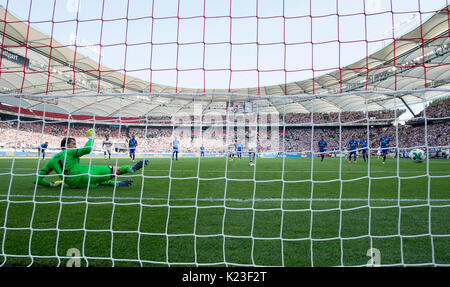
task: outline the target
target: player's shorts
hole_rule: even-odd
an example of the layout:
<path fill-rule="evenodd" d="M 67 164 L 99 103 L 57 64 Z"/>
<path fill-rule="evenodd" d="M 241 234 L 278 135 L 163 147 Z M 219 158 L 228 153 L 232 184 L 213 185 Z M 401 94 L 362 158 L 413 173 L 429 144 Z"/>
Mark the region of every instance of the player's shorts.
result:
<path fill-rule="evenodd" d="M 102 165 L 91 165 L 89 168 L 89 165 L 80 165 L 77 169 L 77 175 L 70 175 L 65 178 L 65 182 L 69 187 L 74 188 L 85 188 L 89 185 L 90 186 L 97 186 L 102 183 L 108 181 L 114 177 L 114 170 L 112 166 Z"/>
<path fill-rule="evenodd" d="M 381 154 L 388 154 L 389 150 L 388 147 L 387 149 L 383 149 L 381 150 Z"/>
<path fill-rule="evenodd" d="M 104 150 L 106 152 L 110 154 L 111 154 L 111 147 L 105 147 Z"/>
<path fill-rule="evenodd" d="M 356 150 L 351 150 L 350 152 L 349 150 L 349 155 L 355 154 L 356 156 Z"/>
<path fill-rule="evenodd" d="M 362 148 L 361 153 L 366 154 L 368 152 L 367 149 L 363 149 Z"/>
<path fill-rule="evenodd" d="M 252 145 L 253 146 L 249 146 L 249 152 L 253 152 L 253 154 L 256 150 L 256 147 Z"/>
<path fill-rule="evenodd" d="M 324 149 L 320 149 L 319 152 L 322 152 L 320 153 L 327 151 Z"/>
<path fill-rule="evenodd" d="M 135 149 L 129 149 L 129 153 L 135 153 Z"/>

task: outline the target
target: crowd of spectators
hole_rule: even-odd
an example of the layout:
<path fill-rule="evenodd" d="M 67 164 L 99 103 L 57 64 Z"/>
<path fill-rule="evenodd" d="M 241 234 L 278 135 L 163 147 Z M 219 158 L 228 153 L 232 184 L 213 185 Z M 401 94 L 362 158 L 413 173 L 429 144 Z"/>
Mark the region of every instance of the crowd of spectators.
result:
<path fill-rule="evenodd" d="M 260 114 L 256 120 L 252 114 L 233 114 L 226 115 L 215 113 L 206 114 L 203 116 L 201 122 L 198 117 L 181 113 L 177 114 L 172 117 L 168 116 L 163 116 L 157 117 L 153 116 L 148 118 L 147 121 L 148 125 L 164 126 L 168 126 L 180 124 L 194 124 L 192 123 L 207 125 L 216 123 L 225 125 L 228 122 L 233 122 L 238 119 L 243 119 L 248 122 L 258 121 L 258 123 L 265 123 L 269 124 L 275 122 L 290 124 L 305 124 L 312 122 L 316 124 L 345 123 L 356 123 L 365 122 L 368 117 L 371 121 L 385 123 L 393 120 L 406 110 L 395 110 L 369 111 L 367 115 L 363 112 L 349 112 L 311 113 L 292 113 Z"/>
<path fill-rule="evenodd" d="M 289 125 L 285 126 L 281 125 L 276 129 L 259 128 L 258 133 L 258 152 L 268 152 L 283 151 L 291 153 L 298 153 L 314 151 L 318 151 L 317 142 L 323 134 L 328 143 L 327 150 L 347 150 L 349 141 L 353 135 L 359 140 L 364 136 L 368 137 L 370 148 L 375 149 L 379 148 L 379 140 L 381 136 L 391 136 L 391 147 L 408 148 L 419 146 L 438 147 L 448 148 L 450 137 L 450 125 L 446 122 L 435 122 L 424 125 L 394 125 L 326 126 L 307 126 L 303 125 L 295 126 Z M 95 128 L 97 136 L 94 149 L 101 150 L 103 137 L 107 134 L 115 144 L 126 145 L 126 140 L 134 135 L 138 142 L 137 152 L 156 153 L 166 153 L 171 151 L 171 143 L 176 137 L 180 142 L 180 151 L 187 153 L 197 153 L 202 143 L 208 153 L 221 153 L 226 152 L 228 144 L 236 139 L 246 144 L 245 130 L 235 131 L 220 127 L 204 127 L 201 131 L 195 127 L 170 127 L 142 126 L 130 127 L 120 126 L 96 125 Z M 62 138 L 66 136 L 77 138 L 79 145 L 83 145 L 86 140 L 86 132 L 92 125 L 72 123 L 43 123 L 39 121 L 0 121 L 0 148 L 35 149 L 45 141 L 49 142 L 49 148 L 58 149 Z"/>
<path fill-rule="evenodd" d="M 284 137 L 285 141 L 286 151 L 294 152 L 299 151 L 311 150 L 311 146 L 316 151 L 318 151 L 317 143 L 323 134 L 328 143 L 327 150 L 348 150 L 348 143 L 353 136 L 359 140 L 365 136 L 368 140 L 370 149 L 375 149 L 379 148 L 381 136 L 387 136 L 391 137 L 391 147 L 406 148 L 410 148 L 420 146 L 426 146 L 435 148 L 440 147 L 444 147 L 448 148 L 450 140 L 450 125 L 447 123 L 435 123 L 426 125 L 426 133 L 424 125 L 408 126 L 409 125 L 387 126 L 357 127 L 344 127 L 341 129 L 334 127 L 326 127 L 314 128 L 313 132 L 311 128 L 294 128 L 288 129 Z"/>
<path fill-rule="evenodd" d="M 393 110 L 369 111 L 367 115 L 363 112 L 345 112 L 315 113 L 311 117 L 311 113 L 288 113 L 284 115 L 284 121 L 287 124 L 310 123 L 319 124 L 342 123 L 357 123 L 366 122 L 368 118 L 371 121 L 379 123 L 387 123 L 395 119 L 396 115 L 398 116 L 405 111 L 399 109 L 395 111 Z"/>
<path fill-rule="evenodd" d="M 424 115 L 427 119 L 436 120 L 448 118 L 450 117 L 450 98 L 446 98 L 448 99 L 441 100 L 430 104 L 430 105 L 425 108 L 425 112 L 423 111 L 422 111 L 409 121 L 411 122 L 409 123 L 420 122 L 424 121 Z"/>

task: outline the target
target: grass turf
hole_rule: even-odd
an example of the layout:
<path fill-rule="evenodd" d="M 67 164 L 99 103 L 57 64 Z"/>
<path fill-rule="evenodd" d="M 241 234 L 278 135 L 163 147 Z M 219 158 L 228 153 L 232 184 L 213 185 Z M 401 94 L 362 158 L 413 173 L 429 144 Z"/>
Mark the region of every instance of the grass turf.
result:
<path fill-rule="evenodd" d="M 0 159 L 0 265 L 65 265 L 71 257 L 67 250 L 76 247 L 82 254 L 81 266 L 236 266 L 364 266 L 370 260 L 366 252 L 372 247 L 380 250 L 380 264 L 385 265 L 450 265 L 450 198 L 449 189 L 450 161 L 434 159 L 418 164 L 406 159 L 388 159 L 385 165 L 375 158 L 371 158 L 370 165 L 361 159 L 355 164 L 336 158 L 316 159 L 304 158 L 258 158 L 256 166 L 249 166 L 247 157 L 228 161 L 224 158 L 181 158 L 173 163 L 167 158 L 149 158 L 150 164 L 145 169 L 134 174 L 120 177 L 134 179 L 132 187 L 117 188 L 103 187 L 87 190 L 35 187 L 33 179 L 37 169 L 38 159 Z M 126 158 L 108 160 L 107 164 L 116 165 L 133 164 Z M 84 157 L 81 163 L 106 164 L 104 159 Z M 41 167 L 46 163 L 40 160 Z"/>

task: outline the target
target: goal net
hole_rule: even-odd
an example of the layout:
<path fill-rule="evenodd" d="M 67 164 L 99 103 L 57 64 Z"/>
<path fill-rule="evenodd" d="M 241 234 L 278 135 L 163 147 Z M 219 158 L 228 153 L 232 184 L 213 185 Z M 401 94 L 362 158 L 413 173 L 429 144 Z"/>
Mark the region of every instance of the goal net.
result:
<path fill-rule="evenodd" d="M 449 10 L 446 2 L 402 4 L 396 1 L 312 1 L 303 5 L 293 1 L 151 1 L 147 3 L 128 0 L 112 5 L 107 1 L 48 1 L 45 11 L 33 0 L 19 6 L 13 1 L 0 1 L 0 31 L 2 35 L 0 69 L 0 266 L 411 266 L 449 266 L 448 246 L 450 242 L 449 151 Z"/>

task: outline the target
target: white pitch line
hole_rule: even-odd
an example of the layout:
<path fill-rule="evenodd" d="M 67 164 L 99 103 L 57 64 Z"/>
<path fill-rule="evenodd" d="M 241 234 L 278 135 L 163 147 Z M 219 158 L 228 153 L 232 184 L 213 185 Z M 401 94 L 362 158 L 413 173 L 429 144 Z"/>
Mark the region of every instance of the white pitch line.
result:
<path fill-rule="evenodd" d="M 311 201 L 311 198 L 286 198 L 282 199 L 278 198 L 262 198 L 248 199 L 230 198 L 226 198 L 226 201 L 231 202 L 277 202 L 281 201 L 292 202 L 302 201 L 307 202 Z M 142 198 L 138 197 L 114 196 L 114 198 L 111 196 L 89 196 L 87 199 L 104 200 L 132 200 L 141 201 L 167 201 L 167 198 L 147 197 Z M 86 200 L 85 196 L 70 196 L 48 195 L 30 195 L 10 194 L 9 198 L 36 198 L 67 199 L 75 199 Z M 369 201 L 394 202 L 428 202 L 428 199 L 420 199 L 414 198 L 410 199 L 406 198 L 402 199 L 380 198 L 373 198 Z M 325 202 L 329 201 L 333 202 L 340 201 L 352 201 L 357 202 L 368 201 L 368 199 L 360 198 L 312 198 L 313 201 Z M 224 201 L 224 198 L 174 198 L 169 201 L 200 201 L 204 202 L 219 201 Z M 430 202 L 450 202 L 450 198 L 448 199 L 430 199 Z M 8 195 L 0 194 L 0 197 L 8 197 Z"/>

